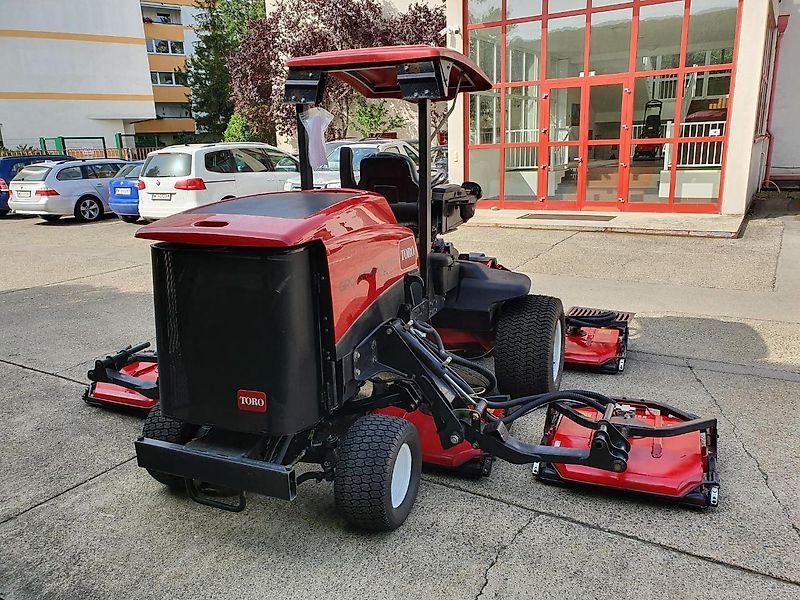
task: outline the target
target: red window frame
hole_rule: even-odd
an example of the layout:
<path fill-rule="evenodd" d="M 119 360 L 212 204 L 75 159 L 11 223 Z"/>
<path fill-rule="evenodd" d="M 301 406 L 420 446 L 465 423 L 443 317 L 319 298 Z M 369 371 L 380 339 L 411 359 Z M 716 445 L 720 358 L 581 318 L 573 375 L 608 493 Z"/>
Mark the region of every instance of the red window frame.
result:
<path fill-rule="evenodd" d="M 543 210 L 586 210 L 647 212 L 702 213 L 720 213 L 724 193 L 732 112 L 742 21 L 743 0 L 738 1 L 736 26 L 732 63 L 687 68 L 686 60 L 691 9 L 692 3 L 704 0 L 684 0 L 684 9 L 679 68 L 637 72 L 639 15 L 641 7 L 675 3 L 677 0 L 632 0 L 608 6 L 592 7 L 592 0 L 587 0 L 587 8 L 548 15 L 549 4 L 559 0 L 542 0 L 542 12 L 540 16 L 506 19 L 507 0 L 501 0 L 501 20 L 484 23 L 468 24 L 468 0 L 462 0 L 463 53 L 469 54 L 469 32 L 486 28 L 501 27 L 500 81 L 492 88 L 499 91 L 499 117 L 501 136 L 497 144 L 471 144 L 469 136 L 469 101 L 464 102 L 463 122 L 465 179 L 469 179 L 469 151 L 483 149 L 496 149 L 499 153 L 499 199 L 480 201 L 481 208 L 497 207 L 508 209 Z M 578 142 L 547 143 L 540 133 L 538 142 L 510 143 L 506 141 L 506 90 L 513 87 L 538 86 L 540 129 L 545 118 L 549 119 L 549 111 L 542 111 L 542 96 L 554 88 L 578 87 L 582 89 L 582 104 L 589 101 L 588 96 L 591 87 L 605 83 L 620 83 L 632 91 L 637 78 L 676 74 L 678 79 L 674 129 L 671 138 L 648 139 L 647 144 L 672 144 L 669 202 L 630 202 L 628 196 L 630 160 L 627 167 L 620 167 L 620 192 L 625 198 L 624 202 L 579 201 L 586 194 L 579 189 L 577 201 L 542 200 L 533 196 L 530 201 L 505 201 L 505 157 L 507 148 L 538 147 L 539 164 L 545 159 L 549 162 L 549 150 L 555 146 L 579 146 L 581 156 L 588 156 L 589 146 L 620 143 L 620 156 L 629 155 L 633 141 L 632 128 L 620 132 L 620 140 L 589 140 L 582 134 L 587 130 L 583 125 L 587 110 L 582 112 L 581 136 Z M 620 10 L 633 9 L 629 69 L 627 73 L 547 80 L 547 24 L 550 19 L 573 16 L 586 16 L 584 37 L 584 73 L 590 62 L 591 14 Z M 722 136 L 685 138 L 680 136 L 682 128 L 681 119 L 685 77 L 695 73 L 728 72 L 732 73 L 725 130 Z M 675 202 L 679 150 L 682 143 L 723 143 L 723 156 L 718 197 L 714 202 L 697 203 Z M 507 26 L 537 21 L 542 23 L 539 79 L 521 82 L 507 82 Z M 633 99 L 626 102 L 623 95 L 622 122 L 633 122 L 629 107 L 633 105 Z M 540 167 L 538 177 L 538 192 L 547 189 L 547 175 Z M 588 165 L 584 162 L 579 168 L 583 175 L 578 181 L 584 181 Z"/>

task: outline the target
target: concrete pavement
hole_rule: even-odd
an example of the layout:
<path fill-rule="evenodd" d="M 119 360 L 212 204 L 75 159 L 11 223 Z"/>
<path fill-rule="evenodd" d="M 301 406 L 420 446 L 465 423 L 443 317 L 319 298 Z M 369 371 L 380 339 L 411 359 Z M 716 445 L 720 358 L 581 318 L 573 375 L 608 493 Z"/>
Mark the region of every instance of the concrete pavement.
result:
<path fill-rule="evenodd" d="M 137 227 L 110 220 L 94 225 L 42 224 L 34 219 L 0 219 L 0 253 L 9 258 L 0 273 L 0 544 L 0 599 L 9 600 L 51 598 L 500 598 L 558 597 L 799 598 L 800 590 L 800 450 L 796 441 L 800 427 L 800 277 L 800 221 L 793 215 L 751 221 L 742 240 L 696 239 L 465 227 L 450 237 L 461 250 L 486 251 L 533 276 L 536 292 L 558 294 L 565 302 L 637 311 L 628 370 L 621 377 L 568 373 L 563 386 L 657 399 L 720 419 L 721 507 L 702 513 L 614 495 L 559 489 L 534 482 L 528 468 L 498 463 L 490 479 L 474 482 L 428 473 L 409 521 L 392 535 L 365 535 L 347 528 L 334 512 L 331 485 L 304 484 L 293 504 L 252 496 L 246 513 L 226 514 L 165 491 L 134 464 L 132 442 L 142 425 L 138 416 L 90 408 L 80 401 L 86 367 L 100 354 L 153 336 L 148 245 L 131 237 Z M 517 432 L 530 441 L 539 437 L 542 423 L 531 417 Z"/>

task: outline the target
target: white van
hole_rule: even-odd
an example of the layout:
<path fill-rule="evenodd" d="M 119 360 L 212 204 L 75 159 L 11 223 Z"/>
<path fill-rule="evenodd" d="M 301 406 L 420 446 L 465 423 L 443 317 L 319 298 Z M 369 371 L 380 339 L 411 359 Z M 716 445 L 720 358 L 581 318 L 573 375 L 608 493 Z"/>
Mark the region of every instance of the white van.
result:
<path fill-rule="evenodd" d="M 299 162 L 292 156 L 270 145 L 259 143 L 218 143 L 214 144 L 191 144 L 167 147 L 151 153 L 144 163 L 139 180 L 139 211 L 142 218 L 150 220 L 166 217 L 179 212 L 232 197 L 283 190 L 288 179 L 299 176 Z"/>

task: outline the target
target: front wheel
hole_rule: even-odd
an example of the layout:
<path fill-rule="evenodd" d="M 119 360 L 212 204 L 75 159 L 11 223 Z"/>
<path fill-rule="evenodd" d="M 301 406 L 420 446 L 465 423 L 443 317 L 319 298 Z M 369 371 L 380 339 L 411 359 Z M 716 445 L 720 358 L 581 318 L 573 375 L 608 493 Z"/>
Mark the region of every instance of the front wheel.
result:
<path fill-rule="evenodd" d="M 75 218 L 80 222 L 94 222 L 100 220 L 103 215 L 103 207 L 101 203 L 97 198 L 90 196 L 84 196 L 78 200 L 75 207 L 74 214 Z"/>
<path fill-rule="evenodd" d="M 563 307 L 560 299 L 548 296 L 530 295 L 505 302 L 501 307 L 496 328 L 495 369 L 500 392 L 514 398 L 557 391 L 560 386 L 564 362 L 565 332 L 565 319 Z"/>
<path fill-rule="evenodd" d="M 396 529 L 406 520 L 412 508 L 418 492 L 422 462 L 421 446 L 417 430 L 410 422 L 400 418 L 381 415 L 367 415 L 357 420 L 349 429 L 340 447 L 334 478 L 334 494 L 336 506 L 350 524 L 363 529 L 385 531 Z"/>

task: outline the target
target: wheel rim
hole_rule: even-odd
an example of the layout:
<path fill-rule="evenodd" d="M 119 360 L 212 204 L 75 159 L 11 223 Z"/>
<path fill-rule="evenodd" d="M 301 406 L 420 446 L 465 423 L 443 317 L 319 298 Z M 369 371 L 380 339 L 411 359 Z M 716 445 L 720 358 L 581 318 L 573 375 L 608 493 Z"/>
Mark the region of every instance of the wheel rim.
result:
<path fill-rule="evenodd" d="M 84 218 L 87 220 L 92 220 L 96 219 L 99 215 L 99 208 L 96 202 L 87 199 L 81 202 L 79 209 L 82 216 Z"/>
<path fill-rule="evenodd" d="M 562 348 L 563 343 L 562 338 L 562 327 L 560 319 L 556 325 L 554 336 L 552 359 L 552 370 L 553 382 L 557 381 L 560 373 Z"/>
<path fill-rule="evenodd" d="M 412 456 L 410 448 L 408 444 L 403 444 L 399 451 L 393 468 L 391 484 L 391 500 L 393 508 L 397 508 L 402 504 L 406 497 L 411 482 L 412 464 Z"/>

